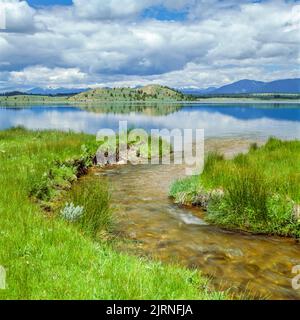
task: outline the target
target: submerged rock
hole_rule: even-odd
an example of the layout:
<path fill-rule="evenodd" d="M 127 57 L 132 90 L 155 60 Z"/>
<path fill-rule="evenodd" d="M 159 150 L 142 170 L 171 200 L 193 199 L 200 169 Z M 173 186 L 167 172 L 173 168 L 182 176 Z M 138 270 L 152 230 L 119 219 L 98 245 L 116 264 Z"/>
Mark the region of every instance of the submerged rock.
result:
<path fill-rule="evenodd" d="M 141 154 L 139 150 L 139 145 L 137 146 L 132 146 L 128 148 L 127 152 L 123 154 L 118 151 L 116 152 L 97 152 L 97 153 L 93 160 L 93 164 L 104 167 L 106 166 L 113 165 L 126 165 L 127 163 L 140 164 L 144 163 L 148 161 L 148 158 L 142 155 Z"/>
<path fill-rule="evenodd" d="M 210 199 L 222 198 L 224 195 L 224 191 L 221 189 L 215 189 L 209 192 L 203 190 L 196 195 L 192 203 L 193 206 L 198 206 L 206 210 L 208 209 L 209 203 L 212 200 Z"/>
<path fill-rule="evenodd" d="M 192 203 L 193 206 L 198 206 L 206 210 L 208 207 L 209 202 L 211 197 L 210 198 L 210 194 L 205 192 L 204 192 L 197 194 L 197 195 L 194 199 Z"/>
<path fill-rule="evenodd" d="M 118 164 L 118 158 L 116 154 L 117 153 L 111 154 L 105 153 L 99 152 L 98 154 L 97 152 L 94 163 L 99 166 L 103 166 L 112 165 Z"/>

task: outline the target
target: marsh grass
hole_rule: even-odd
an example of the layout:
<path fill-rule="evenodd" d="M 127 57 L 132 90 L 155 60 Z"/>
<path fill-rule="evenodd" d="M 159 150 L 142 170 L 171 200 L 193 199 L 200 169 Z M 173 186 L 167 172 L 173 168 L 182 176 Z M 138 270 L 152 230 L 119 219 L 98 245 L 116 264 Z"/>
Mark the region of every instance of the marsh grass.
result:
<path fill-rule="evenodd" d="M 199 177 L 176 182 L 171 188 L 170 194 L 179 203 L 184 194 L 191 195 L 191 204 L 202 193 L 211 194 L 206 217 L 208 221 L 221 225 L 221 226 L 255 232 L 288 236 L 300 237 L 300 223 L 293 215 L 294 208 L 300 204 L 300 141 L 282 141 L 271 137 L 266 145 L 260 148 L 256 145 L 251 145 L 248 155 L 240 154 L 231 160 L 225 160 L 222 155 L 216 153 L 208 154 L 203 174 Z M 215 197 L 213 190 L 222 190 L 222 197 L 219 192 Z"/>
<path fill-rule="evenodd" d="M 83 193 L 88 194 L 92 193 L 95 197 L 90 198 L 80 194 L 80 189 L 71 191 L 70 198 L 83 204 L 91 212 L 86 215 L 86 221 L 82 223 L 83 229 L 42 210 L 40 202 L 31 197 L 33 185 L 45 185 L 48 191 L 40 196 L 47 202 L 57 196 L 62 200 L 70 188 L 64 189 L 65 179 L 72 176 L 74 172 L 64 168 L 54 172 L 49 177 L 49 172 L 59 164 L 78 164 L 77 170 L 83 168 L 77 160 L 87 159 L 89 151 L 95 152 L 97 148 L 95 137 L 87 135 L 53 131 L 34 132 L 19 128 L 0 132 L 0 265 L 7 270 L 7 290 L 0 290 L 0 299 L 160 299 L 224 299 L 227 295 L 217 292 L 210 292 L 207 288 L 207 281 L 199 273 L 175 266 L 151 262 L 119 253 L 113 250 L 108 242 L 94 240 L 88 235 L 94 233 L 98 227 L 106 229 L 109 224 L 110 216 L 105 209 L 109 200 L 103 184 L 98 193 L 98 187 L 87 187 Z M 51 186 L 49 196 L 48 182 Z M 99 213 L 103 214 L 100 220 Z"/>
<path fill-rule="evenodd" d="M 72 203 L 76 206 L 83 207 L 83 215 L 76 223 L 80 229 L 84 231 L 87 235 L 97 238 L 97 235 L 112 230 L 113 222 L 112 210 L 110 206 L 110 195 L 108 191 L 108 186 L 106 181 L 89 178 L 84 178 L 73 186 L 71 190 L 67 194 L 65 198 L 66 203 Z"/>

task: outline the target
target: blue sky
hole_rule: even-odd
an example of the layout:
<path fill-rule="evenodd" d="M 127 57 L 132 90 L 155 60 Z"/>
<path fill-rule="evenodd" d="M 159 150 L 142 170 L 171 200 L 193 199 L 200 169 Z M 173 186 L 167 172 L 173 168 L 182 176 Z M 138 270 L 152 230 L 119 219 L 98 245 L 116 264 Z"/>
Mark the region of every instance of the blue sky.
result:
<path fill-rule="evenodd" d="M 299 65 L 300 61 L 299 47 L 300 39 L 300 1 L 271 0 L 265 1 L 237 0 L 103 0 L 29 0 L 27 1 L 11 0 L 7 2 L 0 1 L 0 11 L 6 12 L 6 28 L 0 31 L 0 91 L 11 89 L 29 89 L 35 87 L 67 87 L 132 86 L 157 83 L 173 87 L 202 88 L 222 85 L 242 79 L 270 81 L 282 78 L 293 78 L 300 77 Z"/>
<path fill-rule="evenodd" d="M 147 9 L 142 13 L 142 17 L 145 18 L 151 18 L 161 20 L 167 20 L 182 21 L 186 19 L 188 11 L 184 10 L 169 10 L 164 7 L 165 6 L 159 5 L 161 6 L 157 6 L 151 7 Z"/>
<path fill-rule="evenodd" d="M 27 2 L 31 5 L 35 6 L 42 5 L 72 5 L 72 0 L 27 0 Z"/>
<path fill-rule="evenodd" d="M 161 20 L 176 20 L 174 21 L 181 20 L 185 20 L 187 14 L 187 10 L 171 10 L 167 9 L 162 5 L 158 5 L 156 6 L 150 7 L 144 10 L 141 15 L 142 18 L 151 18 Z M 27 2 L 31 5 L 36 7 L 43 6 L 64 5 L 72 5 L 72 0 L 27 0 Z"/>

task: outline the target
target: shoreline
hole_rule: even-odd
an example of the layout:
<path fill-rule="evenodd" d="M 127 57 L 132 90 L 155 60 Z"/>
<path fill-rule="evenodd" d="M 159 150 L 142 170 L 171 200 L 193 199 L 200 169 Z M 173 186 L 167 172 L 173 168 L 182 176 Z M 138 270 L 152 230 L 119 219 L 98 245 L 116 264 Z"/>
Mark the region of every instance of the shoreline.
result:
<path fill-rule="evenodd" d="M 300 100 L 278 100 L 244 99 L 235 98 L 231 99 L 205 99 L 189 101 L 146 101 L 142 102 L 138 101 L 92 101 L 88 102 L 74 101 L 27 101 L 14 103 L 12 102 L 2 102 L 0 97 L 0 108 L 11 107 L 26 107 L 30 106 L 34 107 L 39 106 L 55 106 L 59 107 L 82 106 L 98 106 L 111 104 L 116 105 L 122 104 L 131 105 L 215 105 L 213 104 L 221 105 L 225 105 L 231 104 L 238 105 L 251 105 L 255 104 L 264 105 L 262 104 L 271 105 L 279 105 L 283 104 L 290 105 L 296 105 L 300 107 Z"/>

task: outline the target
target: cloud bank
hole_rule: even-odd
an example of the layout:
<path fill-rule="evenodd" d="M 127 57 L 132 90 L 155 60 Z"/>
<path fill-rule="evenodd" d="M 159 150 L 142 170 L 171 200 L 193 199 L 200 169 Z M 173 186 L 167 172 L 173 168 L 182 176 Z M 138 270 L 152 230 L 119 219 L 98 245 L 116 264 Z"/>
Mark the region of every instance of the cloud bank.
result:
<path fill-rule="evenodd" d="M 300 77 L 299 65 L 300 21 L 300 5 L 298 1 L 273 0 L 256 2 L 245 0 L 240 1 L 232 0 L 225 1 L 213 0 L 105 0 L 73 0 L 73 6 L 63 6 L 31 7 L 26 1 L 10 0 L 0 0 L 0 11 L 5 12 L 6 20 L 6 30 L 0 30 L 0 90 L 4 91 L 11 88 L 24 89 L 37 86 L 68 87 L 129 86 L 151 83 L 158 83 L 174 87 L 196 87 L 201 88 L 218 85 L 246 78 L 267 81 L 283 78 Z M 148 17 L 143 14 L 151 8 L 156 8 L 157 16 Z M 182 14 L 182 19 L 171 19 L 173 13 Z"/>

